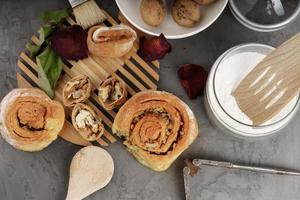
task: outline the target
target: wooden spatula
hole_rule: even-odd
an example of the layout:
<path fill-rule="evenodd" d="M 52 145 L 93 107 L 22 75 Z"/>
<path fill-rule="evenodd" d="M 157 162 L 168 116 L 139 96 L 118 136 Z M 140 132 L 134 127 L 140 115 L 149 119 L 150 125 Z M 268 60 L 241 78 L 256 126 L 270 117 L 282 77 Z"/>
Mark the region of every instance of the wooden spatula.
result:
<path fill-rule="evenodd" d="M 109 153 L 103 149 L 99 147 L 93 146 L 87 146 L 78 151 L 73 158 L 71 163 L 70 170 L 70 174 L 68 192 L 66 200 L 80 200 L 86 197 L 96 191 L 106 186 L 112 178 L 114 170 L 114 166 L 113 161 Z"/>
<path fill-rule="evenodd" d="M 300 33 L 299 33 L 282 44 L 275 50 L 261 61 L 240 83 L 236 89 L 234 90 L 232 94 L 235 98 L 240 108 L 252 121 L 254 125 L 261 125 L 276 115 L 299 93 L 300 87 Z"/>

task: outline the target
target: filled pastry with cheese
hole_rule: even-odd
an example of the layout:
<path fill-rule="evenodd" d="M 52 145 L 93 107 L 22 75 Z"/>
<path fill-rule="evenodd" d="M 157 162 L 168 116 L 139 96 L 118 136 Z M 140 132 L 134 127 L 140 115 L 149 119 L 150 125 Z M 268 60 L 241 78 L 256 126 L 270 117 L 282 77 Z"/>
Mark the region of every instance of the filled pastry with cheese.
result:
<path fill-rule="evenodd" d="M 103 135 L 104 131 L 104 127 L 102 123 L 102 120 L 98 117 L 96 113 L 91 107 L 87 105 L 82 103 L 77 103 L 74 107 L 72 111 L 72 123 L 74 127 L 84 139 L 90 141 L 94 141 L 98 139 Z"/>
<path fill-rule="evenodd" d="M 159 171 L 166 170 L 181 153 L 194 141 L 198 134 L 198 128 L 197 121 L 193 113 L 188 106 L 177 97 L 167 92 L 155 91 L 144 91 L 136 94 L 123 105 L 117 114 L 114 121 L 112 129 L 114 133 L 125 139 L 124 143 L 128 149 L 136 158 L 142 164 L 154 170 Z"/>
<path fill-rule="evenodd" d="M 90 79 L 86 76 L 82 75 L 80 75 L 73 78 L 67 82 L 63 89 L 63 102 L 65 106 L 73 106 L 77 103 L 81 103 L 85 101 L 90 97 L 91 89 L 92 88 Z"/>
<path fill-rule="evenodd" d="M 134 41 L 136 40 L 137 36 L 136 32 L 128 26 L 123 24 L 121 25 L 115 25 L 111 27 L 107 27 L 99 25 L 91 27 L 88 32 L 87 43 L 89 52 L 93 55 L 100 57 L 107 57 L 114 58 L 123 56 L 129 52 L 132 49 Z"/>
<path fill-rule="evenodd" d="M 103 107 L 107 110 L 111 110 L 121 105 L 126 101 L 127 97 L 127 93 L 126 86 L 124 82 L 120 80 L 115 77 L 111 77 L 102 82 L 99 88 L 98 89 L 98 98 Z"/>
<path fill-rule="evenodd" d="M 64 108 L 59 102 L 51 100 L 41 89 L 25 88 L 23 89 L 14 89 L 4 97 L 1 103 L 0 118 L 0 128 L 2 137 L 10 144 L 17 149 L 25 151 L 38 151 L 48 146 L 51 142 L 55 140 L 60 131 L 63 127 L 65 118 Z"/>

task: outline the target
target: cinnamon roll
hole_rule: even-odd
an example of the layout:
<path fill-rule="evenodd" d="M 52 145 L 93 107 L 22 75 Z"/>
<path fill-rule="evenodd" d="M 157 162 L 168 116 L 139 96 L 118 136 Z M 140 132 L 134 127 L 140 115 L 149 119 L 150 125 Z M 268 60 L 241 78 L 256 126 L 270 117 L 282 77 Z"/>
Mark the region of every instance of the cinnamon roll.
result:
<path fill-rule="evenodd" d="M 153 91 L 144 91 L 136 94 L 123 105 L 116 116 L 112 128 L 113 132 L 119 136 L 124 138 L 124 143 L 129 151 L 133 154 L 140 163 L 157 171 L 162 171 L 167 169 L 172 163 L 194 140 L 198 134 L 198 128 L 197 121 L 193 113 L 188 106 L 177 97 L 167 92 Z"/>
<path fill-rule="evenodd" d="M 126 101 L 127 97 L 127 93 L 126 86 L 124 82 L 114 77 L 113 77 L 106 79 L 100 86 L 98 90 L 99 90 L 98 97 L 101 104 L 106 110 L 111 110 L 121 105 Z"/>
<path fill-rule="evenodd" d="M 83 75 L 80 75 L 73 78 L 67 82 L 63 89 L 63 102 L 65 106 L 73 106 L 77 103 L 81 103 L 85 101 L 90 97 L 91 89 L 92 88 L 91 83 L 88 77 Z"/>
<path fill-rule="evenodd" d="M 98 139 L 103 135 L 104 131 L 104 127 L 102 123 L 102 120 L 98 117 L 96 113 L 91 107 L 87 105 L 82 103 L 77 103 L 74 107 L 72 111 L 72 123 L 74 127 L 84 139 L 90 141 L 94 141 Z"/>
<path fill-rule="evenodd" d="M 43 149 L 56 139 L 64 124 L 65 117 L 64 108 L 59 102 L 51 100 L 44 92 L 39 89 L 27 88 L 22 89 L 14 89 L 4 97 L 1 103 L 0 118 L 0 128 L 2 137 L 10 144 L 17 149 L 25 151 L 38 151 Z"/>

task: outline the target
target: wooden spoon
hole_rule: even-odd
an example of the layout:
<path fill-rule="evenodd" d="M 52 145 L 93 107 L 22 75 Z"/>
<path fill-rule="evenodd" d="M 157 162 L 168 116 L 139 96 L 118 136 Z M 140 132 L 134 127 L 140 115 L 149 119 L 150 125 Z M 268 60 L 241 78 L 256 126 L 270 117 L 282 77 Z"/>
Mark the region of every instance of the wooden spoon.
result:
<path fill-rule="evenodd" d="M 261 61 L 241 82 L 235 90 L 233 94 L 241 110 L 252 120 L 254 125 L 260 125 L 269 120 L 277 114 L 297 95 L 299 95 L 300 87 L 300 33 L 299 33 L 282 44 L 275 50 Z"/>
<path fill-rule="evenodd" d="M 98 190 L 106 186 L 110 181 L 113 175 L 114 170 L 114 166 L 112 158 L 109 153 L 105 150 L 99 147 L 93 146 L 87 146 L 78 151 L 73 158 L 71 163 L 70 170 L 70 174 L 68 192 L 66 200 L 79 200 L 84 198 Z"/>

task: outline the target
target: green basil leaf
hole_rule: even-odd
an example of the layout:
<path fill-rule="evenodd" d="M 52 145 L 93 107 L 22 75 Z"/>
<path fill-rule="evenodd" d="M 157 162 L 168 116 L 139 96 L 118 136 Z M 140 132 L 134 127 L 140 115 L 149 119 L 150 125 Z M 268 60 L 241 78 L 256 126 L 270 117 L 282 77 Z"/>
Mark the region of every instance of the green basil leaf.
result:
<path fill-rule="evenodd" d="M 52 88 L 51 87 L 49 80 L 48 81 L 47 76 L 43 70 L 42 67 L 39 67 L 37 71 L 38 71 L 38 83 L 37 83 L 40 88 L 44 91 L 45 91 L 48 96 L 52 99 L 54 98 L 54 92 Z"/>
<path fill-rule="evenodd" d="M 40 40 L 38 45 L 34 44 L 33 44 L 29 42 L 26 44 L 26 48 L 29 52 L 30 57 L 33 58 L 37 56 L 37 55 L 41 50 L 43 46 L 47 46 L 48 44 L 48 40 L 47 40 L 50 35 L 55 31 L 56 27 L 54 25 L 48 24 L 46 24 L 38 30 Z"/>
<path fill-rule="evenodd" d="M 38 74 L 38 80 L 39 78 L 38 84 L 41 89 L 42 89 L 52 98 L 54 97 L 54 93 L 53 89 L 54 89 L 60 76 L 62 69 L 62 67 L 63 63 L 61 58 L 48 46 L 47 46 L 43 52 L 36 57 L 36 60 L 39 67 Z"/>
<path fill-rule="evenodd" d="M 55 31 L 56 27 L 53 25 L 49 23 L 46 24 L 38 30 L 40 42 L 41 44 Z"/>
<path fill-rule="evenodd" d="M 29 52 L 30 57 L 33 58 L 37 55 L 40 50 L 41 46 L 42 45 L 36 45 L 29 42 L 28 42 L 25 47 L 26 47 L 26 48 Z"/>
<path fill-rule="evenodd" d="M 64 9 L 60 10 L 50 11 L 46 11 L 42 12 L 39 16 L 39 19 L 43 20 L 45 22 L 49 22 L 58 23 L 63 19 L 69 16 L 68 10 L 67 9 Z"/>

